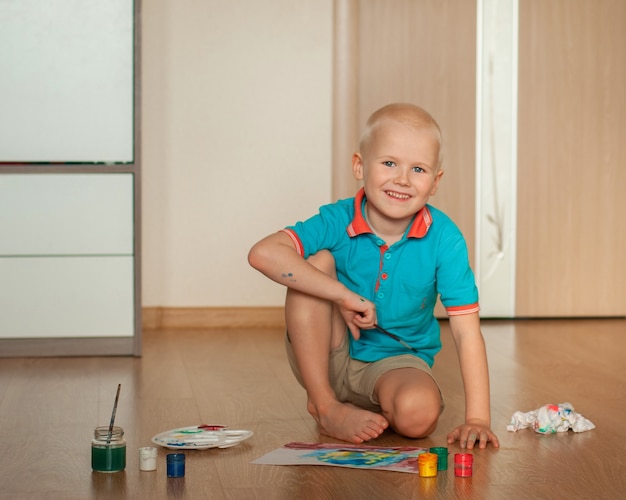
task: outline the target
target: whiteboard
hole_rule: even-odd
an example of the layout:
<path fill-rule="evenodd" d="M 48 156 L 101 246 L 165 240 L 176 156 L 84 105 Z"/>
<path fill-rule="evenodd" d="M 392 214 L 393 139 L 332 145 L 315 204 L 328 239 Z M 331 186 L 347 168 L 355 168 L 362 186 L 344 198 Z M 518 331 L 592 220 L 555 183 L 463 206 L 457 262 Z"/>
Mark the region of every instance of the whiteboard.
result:
<path fill-rule="evenodd" d="M 134 0 L 0 0 L 0 162 L 77 162 L 132 163 L 134 159 L 134 104 L 133 79 Z"/>

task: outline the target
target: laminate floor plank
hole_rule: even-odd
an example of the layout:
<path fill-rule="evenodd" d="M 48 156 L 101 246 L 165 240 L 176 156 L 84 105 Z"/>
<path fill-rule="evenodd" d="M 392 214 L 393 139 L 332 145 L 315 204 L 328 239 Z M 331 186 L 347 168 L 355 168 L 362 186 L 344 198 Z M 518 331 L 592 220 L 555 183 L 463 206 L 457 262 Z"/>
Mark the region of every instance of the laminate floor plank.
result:
<path fill-rule="evenodd" d="M 253 460 L 291 441 L 336 442 L 320 433 L 306 410 L 306 395 L 292 375 L 284 351 L 284 329 L 167 329 L 144 332 L 142 357 L 31 358 L 0 358 L 0 438 L 5 450 L 0 457 L 0 499 L 92 499 L 108 498 L 151 499 L 362 499 L 458 498 L 483 499 L 522 498 L 621 499 L 626 488 L 625 461 L 622 444 L 626 439 L 626 370 L 622 369 L 626 345 L 626 319 L 609 320 L 545 320 L 483 321 L 483 327 L 490 363 L 493 426 L 500 439 L 501 449 L 474 450 L 474 473 L 471 479 L 454 478 L 451 463 L 458 446 L 450 446 L 450 469 L 434 478 L 421 478 L 413 474 L 317 466 L 276 466 L 251 464 Z M 159 447 L 157 471 L 143 472 L 138 470 L 138 450 L 162 431 L 203 423 L 217 423 L 254 431 L 252 438 L 232 448 L 187 451 L 185 479 L 167 479 L 165 457 L 172 451 Z M 426 439 L 408 440 L 389 431 L 371 444 L 383 446 L 446 446 L 446 434 L 463 420 L 464 398 L 456 352 L 447 322 L 442 321 L 442 349 L 432 369 L 445 395 L 446 407 L 436 431 Z M 548 403 L 570 402 L 597 426 L 591 432 L 542 435 L 529 430 L 506 432 L 506 426 L 515 410 L 530 411 Z M 127 433 L 127 467 L 123 473 L 108 474 L 90 472 L 90 443 L 95 426 L 108 424 L 118 382 L 122 385 L 116 421 Z"/>

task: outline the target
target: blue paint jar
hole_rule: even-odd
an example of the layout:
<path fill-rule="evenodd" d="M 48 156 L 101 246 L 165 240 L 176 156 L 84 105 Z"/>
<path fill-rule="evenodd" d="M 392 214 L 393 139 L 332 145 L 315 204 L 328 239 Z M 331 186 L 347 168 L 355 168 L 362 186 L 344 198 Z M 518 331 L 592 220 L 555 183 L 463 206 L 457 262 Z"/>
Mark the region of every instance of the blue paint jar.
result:
<path fill-rule="evenodd" d="M 181 453 L 173 453 L 167 455 L 166 459 L 167 465 L 167 478 L 177 478 L 185 476 L 185 455 Z"/>

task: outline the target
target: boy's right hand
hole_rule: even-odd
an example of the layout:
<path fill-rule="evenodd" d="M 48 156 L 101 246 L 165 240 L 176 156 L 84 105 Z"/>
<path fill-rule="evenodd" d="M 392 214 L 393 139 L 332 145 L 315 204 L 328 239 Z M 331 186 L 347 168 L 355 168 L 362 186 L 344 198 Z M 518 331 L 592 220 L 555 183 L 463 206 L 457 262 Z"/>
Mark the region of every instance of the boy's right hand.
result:
<path fill-rule="evenodd" d="M 363 298 L 356 294 L 352 293 L 351 294 L 339 300 L 337 303 L 338 308 L 352 335 L 355 340 L 359 340 L 361 329 L 369 329 L 373 328 L 377 321 L 375 305 L 370 301 Z"/>

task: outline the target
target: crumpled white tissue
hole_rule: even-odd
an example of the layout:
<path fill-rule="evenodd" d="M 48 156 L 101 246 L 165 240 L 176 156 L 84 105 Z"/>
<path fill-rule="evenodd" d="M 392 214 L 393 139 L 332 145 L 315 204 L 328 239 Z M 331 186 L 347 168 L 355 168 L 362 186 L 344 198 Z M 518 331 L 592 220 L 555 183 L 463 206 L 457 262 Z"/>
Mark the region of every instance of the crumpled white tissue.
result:
<path fill-rule="evenodd" d="M 560 432 L 565 432 L 570 429 L 576 432 L 582 432 L 594 429 L 595 425 L 580 414 L 575 412 L 571 404 L 566 402 L 561 404 L 547 404 L 536 410 L 530 411 L 525 413 L 520 411 L 515 412 L 512 417 L 510 422 L 507 426 L 507 431 L 515 432 L 522 429 L 531 428 L 537 433 L 546 434 L 550 434 Z"/>

